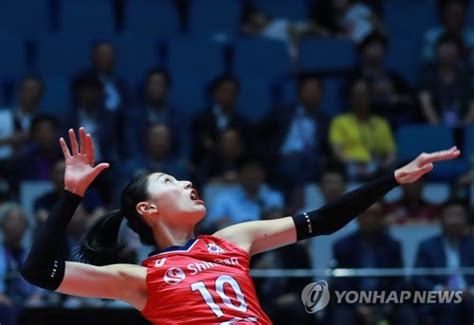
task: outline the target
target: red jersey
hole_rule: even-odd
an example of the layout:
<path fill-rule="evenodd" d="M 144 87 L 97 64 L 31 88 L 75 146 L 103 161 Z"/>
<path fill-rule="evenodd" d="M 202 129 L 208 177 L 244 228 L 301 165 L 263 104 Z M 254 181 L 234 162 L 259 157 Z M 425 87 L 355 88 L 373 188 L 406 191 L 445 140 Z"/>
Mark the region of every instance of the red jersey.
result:
<path fill-rule="evenodd" d="M 249 273 L 249 264 L 250 258 L 247 252 L 233 244 L 220 238 L 212 236 L 201 236 L 192 240 L 182 247 L 173 247 L 155 254 L 143 261 L 142 265 L 147 267 L 146 283 L 148 296 L 146 305 L 141 314 L 154 324 L 270 324 L 271 322 L 260 306 L 256 294 L 253 282 Z"/>

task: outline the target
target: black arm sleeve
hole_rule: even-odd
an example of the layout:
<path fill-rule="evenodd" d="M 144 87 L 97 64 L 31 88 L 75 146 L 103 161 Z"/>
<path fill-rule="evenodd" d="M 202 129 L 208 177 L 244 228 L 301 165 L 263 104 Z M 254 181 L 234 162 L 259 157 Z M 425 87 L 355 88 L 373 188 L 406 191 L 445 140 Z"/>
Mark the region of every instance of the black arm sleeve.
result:
<path fill-rule="evenodd" d="M 82 199 L 81 197 L 65 190 L 49 216 L 42 226 L 34 240 L 33 244 L 27 257 L 21 268 L 21 273 L 24 278 L 31 283 L 39 287 L 50 290 L 56 290 L 63 280 L 65 268 L 65 256 L 62 257 L 65 247 L 63 247 L 66 228 Z"/>
<path fill-rule="evenodd" d="M 340 229 L 358 215 L 364 211 L 381 198 L 398 184 L 393 173 L 371 182 L 342 196 L 337 200 L 326 205 L 317 210 L 293 216 L 294 221 L 297 233 L 297 240 L 302 240 L 311 237 L 330 234 Z"/>

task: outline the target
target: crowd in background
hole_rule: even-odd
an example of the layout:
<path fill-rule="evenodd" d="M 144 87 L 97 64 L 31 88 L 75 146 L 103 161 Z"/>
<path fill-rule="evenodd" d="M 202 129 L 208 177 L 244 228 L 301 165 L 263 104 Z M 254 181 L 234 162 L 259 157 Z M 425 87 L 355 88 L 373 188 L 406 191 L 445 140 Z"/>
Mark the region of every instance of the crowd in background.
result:
<path fill-rule="evenodd" d="M 239 32 L 241 37 L 269 39 L 287 44 L 289 58 L 297 58 L 300 41 L 307 37 L 332 37 L 352 39 L 357 49 L 357 66 L 344 74 L 345 85 L 339 92 L 345 106 L 334 116 L 320 109 L 325 92 L 321 76 L 311 71 L 299 71 L 293 75 L 297 82 L 297 101 L 276 103 L 263 118 L 253 121 L 237 110 L 241 81 L 233 73 L 216 75 L 207 90 L 211 99 L 208 107 L 191 110 L 196 114 L 183 114 L 183 108 L 177 109 L 169 95 L 175 81 L 165 67 L 150 67 L 138 92 L 125 81 L 117 68 L 113 43 L 98 42 L 92 49 L 89 68 L 76 74 L 70 83 L 72 106 L 57 114 L 45 114 L 39 107 L 47 90 L 40 75 L 25 75 L 15 90 L 14 105 L 0 109 L 0 224 L 4 239 L 0 249 L 0 319 L 6 325 L 23 305 L 55 304 L 73 308 L 79 306 L 104 306 L 113 302 L 70 298 L 45 292 L 31 286 L 20 277 L 18 269 L 28 250 L 24 243 L 25 236 L 35 231 L 47 217 L 62 191 L 64 166 L 58 140 L 70 128 L 84 127 L 94 138 L 96 160 L 110 162 L 112 167 L 103 174 L 88 192 L 70 224 L 66 238 L 71 258 L 77 258 L 78 246 L 86 228 L 106 211 L 115 208 L 120 190 L 132 176 L 140 172 L 164 171 L 180 179 L 189 179 L 201 192 L 209 185 L 230 185 L 229 189 L 207 202 L 208 214 L 197 233 L 208 233 L 237 222 L 276 218 L 300 212 L 305 206 L 304 188 L 311 183 L 318 183 L 325 202 L 329 202 L 345 192 L 349 183 L 369 181 L 392 170 L 399 164 L 395 134 L 398 128 L 411 124 L 444 125 L 454 128 L 458 142 L 463 143 L 463 130 L 474 122 L 473 74 L 474 31 L 465 24 L 468 2 L 461 0 L 439 0 L 439 24 L 422 35 L 424 42 L 419 51 L 424 63 L 419 85 L 413 85 L 383 63 L 391 35 L 386 32 L 380 1 L 331 0 L 308 2 L 308 20 L 295 22 L 281 17 L 271 17 L 261 9 L 250 4 L 244 4 Z M 449 324 L 474 319 L 474 278 L 455 271 L 462 266 L 474 266 L 474 241 L 470 227 L 472 210 L 467 201 L 473 176 L 466 165 L 450 175 L 451 198 L 441 206 L 425 201 L 422 195 L 425 180 L 403 186 L 401 198 L 395 202 L 378 202 L 357 219 L 359 227 L 333 246 L 334 266 L 348 268 L 403 268 L 400 243 L 386 232 L 390 225 L 417 223 L 440 223 L 443 233 L 425 241 L 417 248 L 416 267 L 452 267 L 453 276 L 419 276 L 411 280 L 375 277 L 334 279 L 333 288 L 353 290 L 453 289 L 465 291 L 461 305 L 399 306 L 348 305 L 335 307 L 337 311 L 326 316 L 336 324 L 375 324 L 384 319 L 399 323 Z M 301 289 L 312 279 L 302 278 L 259 278 L 256 285 L 262 304 L 276 324 L 312 324 L 318 319 L 305 313 L 300 301 Z M 313 267 L 305 242 L 254 257 L 254 268 L 302 269 Z M 54 188 L 34 201 L 34 216 L 28 217 L 19 203 L 22 184 L 26 181 L 50 181 Z M 138 263 L 139 243 L 125 228 L 122 235 L 127 245 L 122 254 L 123 262 Z M 184 26 L 189 18 L 185 11 L 186 1 L 175 1 Z M 115 3 L 120 10 L 122 0 Z"/>

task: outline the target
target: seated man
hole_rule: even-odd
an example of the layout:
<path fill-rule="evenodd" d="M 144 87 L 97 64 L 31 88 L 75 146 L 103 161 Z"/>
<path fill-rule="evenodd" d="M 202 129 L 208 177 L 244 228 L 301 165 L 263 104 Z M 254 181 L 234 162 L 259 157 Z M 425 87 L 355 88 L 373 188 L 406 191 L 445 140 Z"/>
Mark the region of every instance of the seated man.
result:
<path fill-rule="evenodd" d="M 467 231 L 467 211 L 466 204 L 461 201 L 450 200 L 441 207 L 441 219 L 442 233 L 426 240 L 419 245 L 416 260 L 416 267 L 425 268 L 448 268 L 453 272 L 449 275 L 426 275 L 414 277 L 413 282 L 419 290 L 460 290 L 464 292 L 462 302 L 458 304 L 433 304 L 420 306 L 420 310 L 423 320 L 427 322 L 437 320 L 439 324 L 459 324 L 463 323 L 470 324 L 474 323 L 474 276 L 460 273 L 459 267 L 474 267 L 474 238 Z"/>
<path fill-rule="evenodd" d="M 206 219 L 206 230 L 217 229 L 232 224 L 249 220 L 257 220 L 261 219 L 263 213 L 273 209 L 281 209 L 284 205 L 283 197 L 281 193 L 268 187 L 264 182 L 265 178 L 265 171 L 261 164 L 255 161 L 247 161 L 241 165 L 239 172 L 239 179 L 240 185 L 236 188 L 225 191 L 218 195 L 210 205 Z"/>
<path fill-rule="evenodd" d="M 395 161 L 395 155 L 396 147 L 392 132 L 387 120 L 372 113 L 372 100 L 369 89 L 368 83 L 362 79 L 356 79 L 350 87 L 350 99 L 351 109 L 349 113 L 340 114 L 334 118 L 330 125 L 329 138 L 330 143 L 334 156 L 341 162 L 345 164 L 350 177 L 356 180 L 367 180 L 382 172 L 392 168 Z"/>
<path fill-rule="evenodd" d="M 436 222 L 439 215 L 439 206 L 425 201 L 422 196 L 423 190 L 423 180 L 417 180 L 419 181 L 409 184 L 405 184 L 401 186 L 403 192 L 402 196 L 399 200 L 388 205 L 389 222 L 394 224 L 411 223 L 417 223 Z"/>
<path fill-rule="evenodd" d="M 333 248 L 333 253 L 337 268 L 403 268 L 400 243 L 389 235 L 386 230 L 384 221 L 385 207 L 383 203 L 376 203 L 358 217 L 359 230 L 336 242 Z M 360 304 L 356 305 L 336 305 L 337 310 L 333 315 L 333 324 L 357 324 L 359 319 L 364 323 L 378 323 L 384 320 L 389 320 L 395 324 L 402 324 L 413 323 L 415 318 L 414 312 L 408 305 L 379 305 Z M 361 277 L 351 278 L 343 277 L 334 279 L 333 287 L 337 290 L 376 291 L 390 291 L 403 289 L 405 285 L 403 279 L 396 277 Z"/>

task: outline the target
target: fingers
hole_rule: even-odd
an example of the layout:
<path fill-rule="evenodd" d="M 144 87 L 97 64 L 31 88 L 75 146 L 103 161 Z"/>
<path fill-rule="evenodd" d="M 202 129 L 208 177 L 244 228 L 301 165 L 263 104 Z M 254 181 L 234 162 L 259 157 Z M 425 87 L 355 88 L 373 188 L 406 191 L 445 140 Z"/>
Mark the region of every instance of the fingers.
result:
<path fill-rule="evenodd" d="M 423 175 L 427 173 L 432 171 L 434 167 L 435 166 L 431 163 L 427 163 L 429 164 L 426 164 L 419 168 L 419 172 Z"/>
<path fill-rule="evenodd" d="M 110 167 L 111 166 L 107 163 L 101 163 L 94 167 L 93 172 L 93 177 L 94 179 L 104 170 Z"/>
<path fill-rule="evenodd" d="M 62 149 L 63 155 L 65 159 L 67 159 L 71 158 L 71 154 L 70 153 L 67 145 L 66 142 L 62 136 L 59 140 L 61 149 Z"/>
<path fill-rule="evenodd" d="M 79 152 L 83 154 L 87 153 L 86 152 L 86 135 L 85 130 L 82 126 L 79 130 L 80 143 Z"/>
<path fill-rule="evenodd" d="M 86 138 L 86 150 L 85 154 L 86 154 L 88 159 L 88 163 L 93 166 L 95 162 L 95 157 L 93 140 L 91 135 L 87 133 Z"/>
<path fill-rule="evenodd" d="M 77 155 L 79 152 L 78 144 L 75 133 L 73 129 L 69 129 L 68 133 L 72 151 L 72 155 Z"/>
<path fill-rule="evenodd" d="M 456 158 L 460 155 L 460 150 L 456 147 L 452 147 L 451 149 L 430 153 L 422 154 L 419 156 L 420 164 L 422 165 L 433 162 L 437 161 L 448 160 Z"/>

